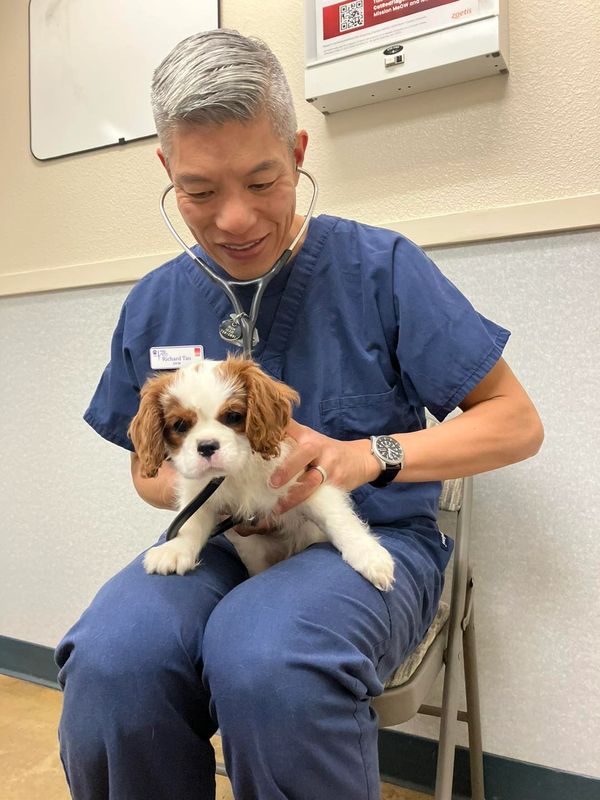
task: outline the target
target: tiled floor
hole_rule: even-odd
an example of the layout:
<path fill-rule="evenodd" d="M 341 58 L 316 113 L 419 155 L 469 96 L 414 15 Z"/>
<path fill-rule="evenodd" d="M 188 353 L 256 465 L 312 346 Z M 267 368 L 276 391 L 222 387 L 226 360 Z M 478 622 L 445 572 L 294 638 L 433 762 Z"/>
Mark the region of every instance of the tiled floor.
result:
<path fill-rule="evenodd" d="M 62 697 L 58 691 L 0 675 L 0 772 L 2 783 L 0 793 L 2 800 L 69 800 L 69 795 L 63 775 L 58 752 L 56 732 L 61 707 Z M 430 796 L 417 793 L 384 784 L 382 788 L 382 800 L 430 800 Z M 217 800 L 233 800 L 228 780 L 217 776 Z M 218 737 L 215 742 L 218 749 Z"/>

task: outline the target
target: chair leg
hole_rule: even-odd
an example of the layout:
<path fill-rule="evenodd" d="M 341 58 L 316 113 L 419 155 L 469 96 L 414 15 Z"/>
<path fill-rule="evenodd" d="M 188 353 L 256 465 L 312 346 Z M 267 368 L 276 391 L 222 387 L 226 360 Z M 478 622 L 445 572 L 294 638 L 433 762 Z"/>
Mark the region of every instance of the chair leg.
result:
<path fill-rule="evenodd" d="M 463 640 L 465 679 L 468 723 L 471 787 L 471 794 L 472 800 L 484 800 L 484 783 L 482 737 L 476 652 L 474 604 L 471 604 L 471 610 L 469 622 L 464 631 Z"/>
<path fill-rule="evenodd" d="M 449 648 L 445 670 L 444 685 L 435 787 L 435 800 L 452 800 L 452 792 L 454 769 L 454 764 L 458 722 L 457 718 L 459 698 L 459 684 L 458 675 L 462 655 L 459 635 L 456 639 L 458 646 Z"/>

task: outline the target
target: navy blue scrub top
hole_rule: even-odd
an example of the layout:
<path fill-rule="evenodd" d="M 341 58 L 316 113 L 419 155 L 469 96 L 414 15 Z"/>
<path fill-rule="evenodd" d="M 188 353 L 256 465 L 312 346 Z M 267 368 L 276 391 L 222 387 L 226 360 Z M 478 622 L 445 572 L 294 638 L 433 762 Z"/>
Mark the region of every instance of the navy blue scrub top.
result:
<path fill-rule="evenodd" d="M 293 415 L 301 423 L 336 439 L 349 440 L 424 429 L 426 408 L 441 422 L 498 362 L 510 333 L 477 313 L 469 302 L 418 247 L 397 233 L 325 215 L 311 220 L 302 250 L 267 287 L 256 325 L 261 339 L 253 354 L 266 372 L 297 389 L 302 402 Z M 203 345 L 205 358 L 223 359 L 228 351 L 240 354 L 240 349 L 220 339 L 219 325 L 233 310 L 224 292 L 185 254 L 147 274 L 134 286 L 124 304 L 112 342 L 111 357 L 84 418 L 103 438 L 133 451 L 126 429 L 138 408 L 140 388 L 151 373 L 149 348 L 182 345 Z M 436 518 L 440 484 L 436 483 L 394 483 L 382 490 L 366 485 L 352 492 L 357 511 L 373 526 L 404 527 L 409 519 Z M 247 287 L 238 291 L 247 311 L 254 293 Z M 207 261 L 225 276 L 224 272 L 203 254 Z"/>

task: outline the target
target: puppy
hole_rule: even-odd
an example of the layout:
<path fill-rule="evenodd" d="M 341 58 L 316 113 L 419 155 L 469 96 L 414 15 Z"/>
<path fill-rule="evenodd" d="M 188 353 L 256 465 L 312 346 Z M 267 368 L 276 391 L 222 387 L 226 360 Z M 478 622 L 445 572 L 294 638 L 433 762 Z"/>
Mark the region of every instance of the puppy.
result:
<path fill-rule="evenodd" d="M 147 573 L 184 574 L 195 567 L 200 553 L 221 515 L 230 514 L 239 519 L 273 517 L 275 524 L 272 532 L 244 537 L 230 530 L 227 534 L 251 576 L 317 542 L 330 541 L 347 563 L 379 589 L 385 591 L 391 589 L 394 579 L 394 560 L 354 512 L 347 493 L 325 482 L 304 502 L 282 515 L 272 517 L 273 508 L 298 478 L 278 489 L 271 488 L 267 481 L 292 448 L 284 436 L 293 405 L 299 401 L 297 393 L 289 387 L 265 375 L 254 362 L 231 356 L 225 362 L 205 360 L 173 372 L 150 378 L 142 388 L 140 407 L 129 428 L 129 434 L 141 463 L 143 477 L 154 477 L 165 458 L 170 458 L 178 474 L 176 486 L 179 510 L 183 508 L 215 477 L 227 476 L 211 498 L 183 526 L 175 538 L 147 551 L 144 563 Z"/>

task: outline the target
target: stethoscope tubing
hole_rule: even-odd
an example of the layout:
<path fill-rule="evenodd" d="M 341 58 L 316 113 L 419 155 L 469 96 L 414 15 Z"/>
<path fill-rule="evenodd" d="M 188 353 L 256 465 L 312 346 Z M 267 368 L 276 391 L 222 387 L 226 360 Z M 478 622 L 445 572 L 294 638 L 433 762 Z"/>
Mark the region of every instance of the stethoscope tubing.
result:
<path fill-rule="evenodd" d="M 225 478 L 225 476 L 221 476 L 213 479 L 207 485 L 191 502 L 180 511 L 169 526 L 166 532 L 166 541 L 173 539 L 179 532 L 181 528 L 187 521 L 214 493 L 219 487 Z M 211 533 L 210 538 L 215 536 L 230 529 L 243 521 L 230 516 L 221 522 Z"/>
<path fill-rule="evenodd" d="M 304 234 L 312 217 L 318 196 L 318 185 L 313 175 L 303 168 L 297 167 L 298 171 L 310 180 L 313 188 L 312 198 L 300 229 L 289 246 L 281 255 L 266 274 L 254 279 L 227 281 L 218 274 L 188 246 L 172 224 L 165 207 L 165 199 L 174 186 L 171 182 L 161 193 L 159 206 L 162 217 L 168 229 L 177 242 L 210 279 L 220 286 L 232 304 L 241 327 L 243 354 L 248 359 L 252 358 L 253 338 L 261 301 L 268 284 L 283 268 L 291 257 L 294 249 Z M 214 479 L 184 508 L 178 514 L 167 529 L 165 540 L 169 541 L 174 538 L 185 523 L 214 493 L 225 478 L 220 477 Z M 235 286 L 257 286 L 251 304 L 250 315 L 246 314 L 233 288 Z M 230 529 L 241 522 L 230 516 L 221 522 L 211 533 L 211 538 Z"/>

